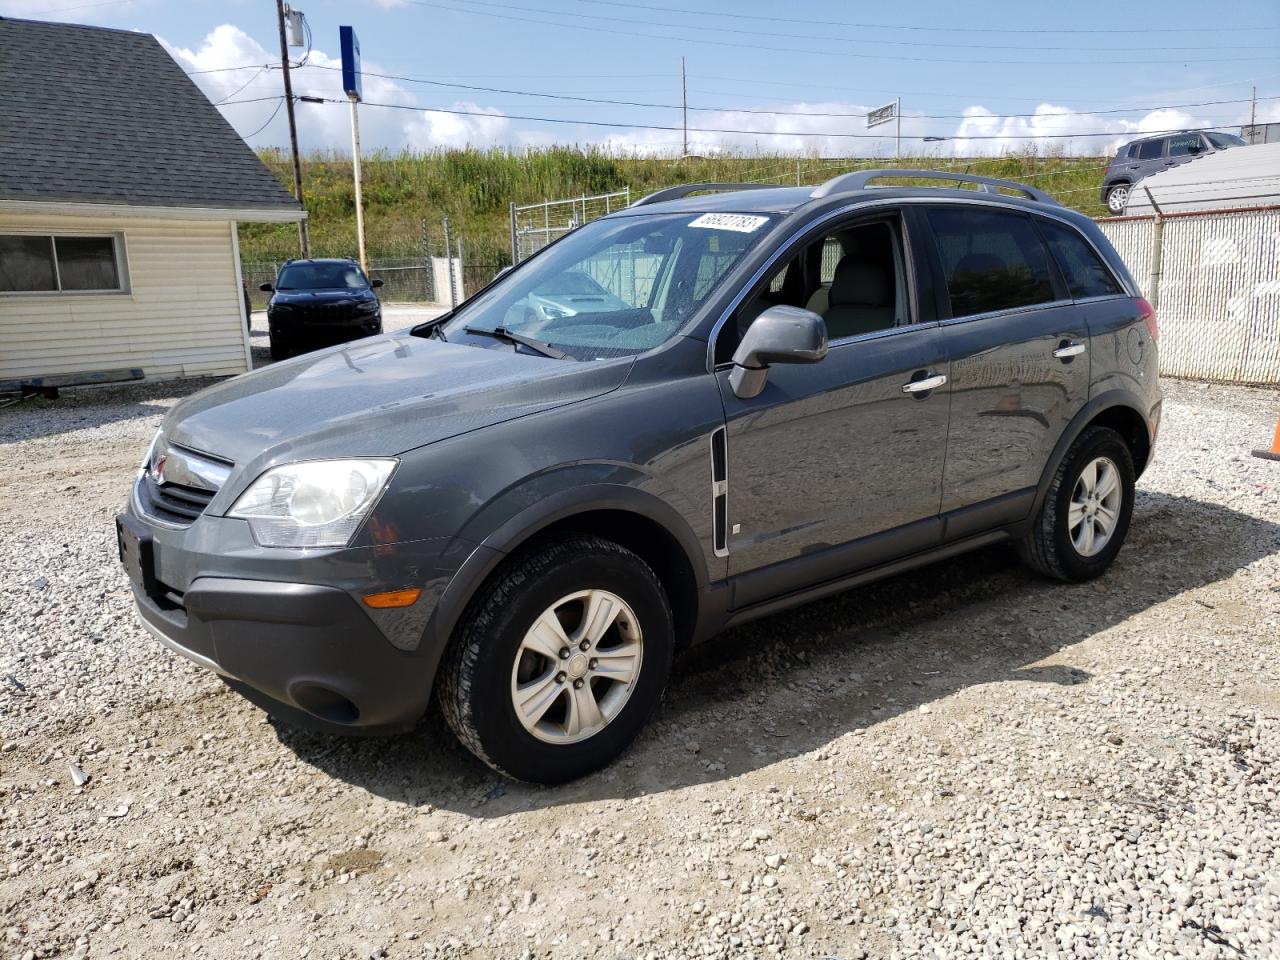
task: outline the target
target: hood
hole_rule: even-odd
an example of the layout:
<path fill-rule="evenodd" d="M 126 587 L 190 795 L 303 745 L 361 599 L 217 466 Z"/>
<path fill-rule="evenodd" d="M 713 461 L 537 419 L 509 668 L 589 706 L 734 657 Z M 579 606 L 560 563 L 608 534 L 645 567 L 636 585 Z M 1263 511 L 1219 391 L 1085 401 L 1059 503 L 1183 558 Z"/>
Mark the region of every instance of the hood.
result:
<path fill-rule="evenodd" d="M 390 456 L 485 426 L 603 394 L 623 384 L 633 360 L 578 363 L 516 353 L 504 347 L 491 349 L 437 341 L 398 332 L 312 353 L 225 381 L 178 403 L 166 418 L 162 431 L 166 440 L 258 470 L 292 460 L 350 456 Z"/>
<path fill-rule="evenodd" d="M 306 306 L 314 304 L 352 304 L 370 301 L 376 301 L 377 297 L 372 288 L 365 289 L 330 289 L 308 290 L 276 290 L 271 299 L 269 306 Z"/>

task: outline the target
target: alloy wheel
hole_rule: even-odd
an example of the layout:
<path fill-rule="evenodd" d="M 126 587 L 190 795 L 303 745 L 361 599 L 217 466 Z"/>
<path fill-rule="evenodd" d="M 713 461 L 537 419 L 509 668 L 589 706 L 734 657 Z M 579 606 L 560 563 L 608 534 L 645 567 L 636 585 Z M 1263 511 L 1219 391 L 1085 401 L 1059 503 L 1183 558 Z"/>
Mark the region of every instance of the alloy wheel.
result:
<path fill-rule="evenodd" d="M 1107 200 L 1108 209 L 1113 213 L 1118 214 L 1123 212 L 1125 208 L 1129 194 L 1129 188 L 1125 186 L 1116 186 L 1108 193 Z"/>
<path fill-rule="evenodd" d="M 594 589 L 571 593 L 549 606 L 527 631 L 516 654 L 511 677 L 511 697 L 516 716 L 531 736 L 556 745 L 580 742 L 600 732 L 623 710 L 640 675 L 643 655 L 643 637 L 637 617 L 625 600 L 610 591 Z"/>
<path fill-rule="evenodd" d="M 1099 457 L 1090 461 L 1084 468 L 1076 482 L 1069 505 L 1068 518 L 1068 531 L 1076 552 L 1086 558 L 1096 556 L 1106 547 L 1117 527 L 1123 498 L 1123 488 L 1119 471 L 1115 463 L 1107 457 Z"/>

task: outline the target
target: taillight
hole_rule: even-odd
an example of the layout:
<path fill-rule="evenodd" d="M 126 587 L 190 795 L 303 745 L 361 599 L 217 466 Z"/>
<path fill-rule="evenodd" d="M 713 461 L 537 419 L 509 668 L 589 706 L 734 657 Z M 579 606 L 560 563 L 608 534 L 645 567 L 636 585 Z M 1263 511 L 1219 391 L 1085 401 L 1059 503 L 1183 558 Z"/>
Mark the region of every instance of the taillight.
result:
<path fill-rule="evenodd" d="M 1155 310 L 1145 298 L 1136 298 L 1135 302 L 1141 313 L 1141 318 L 1145 322 L 1150 336 L 1153 342 L 1159 341 L 1159 330 Z"/>

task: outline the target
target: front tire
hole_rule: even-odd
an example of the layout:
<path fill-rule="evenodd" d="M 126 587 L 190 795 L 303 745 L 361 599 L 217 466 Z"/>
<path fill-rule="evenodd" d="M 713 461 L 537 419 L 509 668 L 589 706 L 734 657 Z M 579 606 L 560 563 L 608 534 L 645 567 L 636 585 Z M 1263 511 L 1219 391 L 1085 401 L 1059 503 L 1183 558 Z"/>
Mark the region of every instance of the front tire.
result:
<path fill-rule="evenodd" d="M 271 330 L 269 335 L 270 355 L 272 361 L 276 362 L 288 359 L 293 353 L 292 347 L 288 341 L 281 335 Z"/>
<path fill-rule="evenodd" d="M 1124 212 L 1130 192 L 1130 185 L 1122 183 L 1109 188 L 1105 201 L 1109 211 L 1115 215 L 1120 215 Z"/>
<path fill-rule="evenodd" d="M 637 555 L 613 542 L 581 535 L 546 545 L 511 562 L 480 591 L 456 630 L 441 669 L 440 700 L 444 716 L 462 744 L 496 771 L 520 780 L 550 784 L 570 781 L 607 765 L 628 747 L 656 707 L 668 680 L 674 646 L 674 627 L 669 601 L 655 574 Z"/>
<path fill-rule="evenodd" d="M 1123 544 L 1131 519 L 1135 495 L 1135 471 L 1131 451 L 1121 436 L 1109 427 L 1088 427 L 1072 444 L 1054 476 L 1040 512 L 1018 547 L 1022 560 L 1042 574 L 1061 580 L 1081 582 L 1100 576 L 1111 565 Z"/>

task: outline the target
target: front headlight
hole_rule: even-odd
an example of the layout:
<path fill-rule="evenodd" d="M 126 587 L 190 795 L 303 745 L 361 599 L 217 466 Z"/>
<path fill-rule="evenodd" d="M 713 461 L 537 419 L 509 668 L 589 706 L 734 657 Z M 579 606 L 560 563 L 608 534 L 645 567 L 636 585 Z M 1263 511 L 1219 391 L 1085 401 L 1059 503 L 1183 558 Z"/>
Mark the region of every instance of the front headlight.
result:
<path fill-rule="evenodd" d="M 274 467 L 259 476 L 237 500 L 227 516 L 247 520 L 254 538 L 261 547 L 336 547 L 345 546 L 384 488 L 398 461 L 394 459 L 350 459 L 304 462 Z"/>

